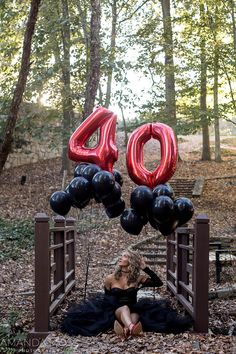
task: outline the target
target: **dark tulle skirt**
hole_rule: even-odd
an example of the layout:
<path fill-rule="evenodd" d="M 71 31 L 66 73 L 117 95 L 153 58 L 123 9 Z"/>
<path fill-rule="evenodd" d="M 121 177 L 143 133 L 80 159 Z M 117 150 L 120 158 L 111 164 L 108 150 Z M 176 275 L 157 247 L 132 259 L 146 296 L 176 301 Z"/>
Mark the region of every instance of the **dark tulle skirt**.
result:
<path fill-rule="evenodd" d="M 61 328 L 62 332 L 72 335 L 95 336 L 112 328 L 115 320 L 115 311 L 120 305 L 115 297 L 103 294 L 100 294 L 81 303 L 72 305 L 68 311 L 62 322 Z M 143 298 L 130 308 L 132 312 L 136 312 L 140 315 L 140 319 L 144 331 L 148 331 L 162 333 L 180 333 L 186 331 L 192 326 L 193 322 L 192 318 L 189 316 L 181 316 L 173 309 L 171 307 L 168 300 L 163 299 L 159 300 L 155 300 L 148 298 Z"/>
<path fill-rule="evenodd" d="M 147 332 L 170 333 L 178 334 L 183 332 L 189 329 L 193 324 L 193 319 L 188 315 L 182 316 L 177 313 L 177 311 L 172 308 L 169 301 L 164 299 L 156 300 L 155 299 L 143 298 L 137 302 L 134 308 L 140 317 L 140 321 L 142 324 L 143 330 Z"/>

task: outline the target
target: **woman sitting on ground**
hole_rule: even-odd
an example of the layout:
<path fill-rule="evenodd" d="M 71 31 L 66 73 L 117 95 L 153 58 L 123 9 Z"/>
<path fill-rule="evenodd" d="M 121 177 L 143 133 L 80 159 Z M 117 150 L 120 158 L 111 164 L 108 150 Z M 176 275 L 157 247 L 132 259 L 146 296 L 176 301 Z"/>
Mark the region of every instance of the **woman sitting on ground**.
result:
<path fill-rule="evenodd" d="M 172 309 L 168 301 L 164 299 L 158 300 L 146 298 L 137 301 L 137 294 L 139 290 L 144 287 L 159 287 L 163 285 L 162 281 L 151 269 L 147 267 L 143 259 L 138 252 L 128 249 L 120 257 L 114 272 L 106 277 L 105 282 L 105 294 L 99 294 L 95 297 L 88 300 L 83 303 L 73 306 L 69 311 L 62 324 L 62 331 L 72 335 L 79 335 L 92 336 L 108 330 L 113 327 L 116 334 L 126 337 L 137 335 L 143 330 L 164 333 L 180 333 L 188 329 L 192 324 L 192 320 L 189 316 L 180 317 L 175 310 Z"/>

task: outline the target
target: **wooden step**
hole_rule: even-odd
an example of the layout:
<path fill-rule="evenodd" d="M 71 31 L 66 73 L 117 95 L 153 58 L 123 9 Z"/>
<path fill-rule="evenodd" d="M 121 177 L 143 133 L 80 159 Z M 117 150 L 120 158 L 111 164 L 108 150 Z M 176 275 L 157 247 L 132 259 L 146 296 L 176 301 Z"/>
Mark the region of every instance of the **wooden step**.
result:
<path fill-rule="evenodd" d="M 150 244 L 161 245 L 166 244 L 166 241 L 160 238 L 157 237 L 152 240 L 147 240 L 149 241 L 144 244 Z"/>
<path fill-rule="evenodd" d="M 149 253 L 141 253 L 143 257 L 150 259 L 152 258 L 161 259 L 159 258 L 166 259 L 166 254 Z"/>
<path fill-rule="evenodd" d="M 174 191 L 176 197 L 192 197 L 192 195 L 196 181 L 194 180 L 186 179 L 182 178 L 180 179 L 173 179 L 169 181 L 170 184 Z"/>
<path fill-rule="evenodd" d="M 137 248 L 142 249 L 148 248 L 153 249 L 157 249 L 158 247 L 162 247 L 165 245 L 161 245 L 146 243 L 148 244 L 143 244 L 137 247 Z"/>
<path fill-rule="evenodd" d="M 152 248 L 148 247 L 144 247 L 137 250 L 141 253 L 154 253 L 159 254 L 166 253 L 166 248 L 161 249 L 159 248 Z"/>
<path fill-rule="evenodd" d="M 147 248 L 153 248 L 151 249 L 161 248 L 159 249 L 166 247 L 166 241 L 162 241 L 164 242 L 154 243 L 149 243 L 151 242 L 137 244 L 132 247 L 132 248 L 137 249 L 143 249 L 144 247 Z"/>
<path fill-rule="evenodd" d="M 158 246 L 162 246 L 166 245 L 166 241 L 162 240 L 158 240 L 158 239 L 154 241 L 152 240 L 153 241 L 149 240 L 151 241 L 148 240 L 147 242 L 143 242 L 143 241 L 133 246 L 133 248 L 142 247 L 145 245 L 149 246 L 151 245 L 156 247 Z"/>
<path fill-rule="evenodd" d="M 152 266 L 155 265 L 166 265 L 166 260 L 163 259 L 163 260 L 156 261 L 152 260 L 146 260 L 145 262 L 146 264 L 151 266 L 152 264 Z"/>

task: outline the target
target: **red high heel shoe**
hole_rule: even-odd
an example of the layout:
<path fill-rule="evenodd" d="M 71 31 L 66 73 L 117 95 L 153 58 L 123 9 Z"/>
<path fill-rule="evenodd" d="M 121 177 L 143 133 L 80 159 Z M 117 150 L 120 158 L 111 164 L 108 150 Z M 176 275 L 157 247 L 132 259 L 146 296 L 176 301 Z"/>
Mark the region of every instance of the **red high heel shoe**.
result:
<path fill-rule="evenodd" d="M 128 328 L 131 336 L 135 336 L 139 335 L 142 331 L 142 325 L 140 321 L 135 324 L 130 324 Z"/>

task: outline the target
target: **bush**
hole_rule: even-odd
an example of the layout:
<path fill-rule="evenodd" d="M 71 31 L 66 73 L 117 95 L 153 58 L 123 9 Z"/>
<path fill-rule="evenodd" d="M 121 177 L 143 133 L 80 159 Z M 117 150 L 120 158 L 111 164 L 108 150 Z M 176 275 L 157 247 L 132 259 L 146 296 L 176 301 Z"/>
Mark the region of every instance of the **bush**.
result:
<path fill-rule="evenodd" d="M 21 256 L 21 250 L 32 248 L 34 241 L 34 225 L 32 220 L 12 220 L 0 219 L 0 241 L 1 245 L 0 254 L 0 261 L 4 261 L 8 259 L 13 259 L 15 260 Z"/>
<path fill-rule="evenodd" d="M 3 353 L 7 354 L 20 353 L 25 353 L 25 344 L 27 335 L 20 326 L 19 326 L 17 321 L 20 320 L 20 313 L 16 310 L 11 310 L 9 314 L 7 319 L 1 323 L 0 324 L 0 352 Z"/>

